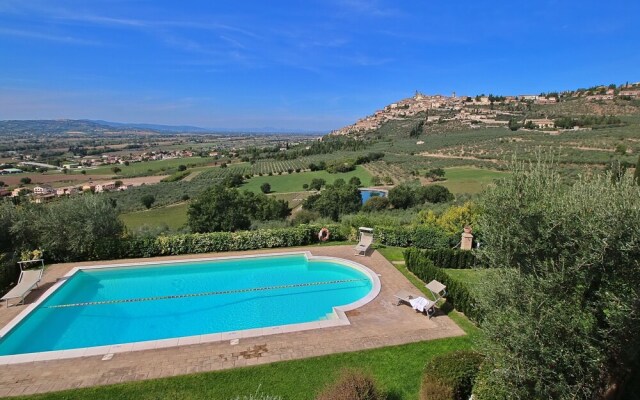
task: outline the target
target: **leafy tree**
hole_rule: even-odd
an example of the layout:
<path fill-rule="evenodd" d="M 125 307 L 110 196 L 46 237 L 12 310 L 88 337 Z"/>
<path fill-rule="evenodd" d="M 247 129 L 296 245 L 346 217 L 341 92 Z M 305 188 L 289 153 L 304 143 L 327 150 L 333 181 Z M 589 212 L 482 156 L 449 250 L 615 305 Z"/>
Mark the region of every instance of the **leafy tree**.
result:
<path fill-rule="evenodd" d="M 412 207 L 416 202 L 416 195 L 413 187 L 405 184 L 402 184 L 390 190 L 388 195 L 390 203 L 392 204 L 394 208 L 404 209 Z"/>
<path fill-rule="evenodd" d="M 178 171 L 184 171 L 188 168 L 187 167 L 186 165 L 182 165 L 182 164 L 178 166 Z"/>
<path fill-rule="evenodd" d="M 30 184 L 32 182 L 31 178 L 27 177 L 24 177 L 20 179 L 20 182 L 23 184 Z"/>
<path fill-rule="evenodd" d="M 262 193 L 264 193 L 266 194 L 271 192 L 271 185 L 268 183 L 266 182 L 262 184 L 260 188 L 261 188 Z"/>
<path fill-rule="evenodd" d="M 434 181 L 440 180 L 445 177 L 445 173 L 444 169 L 440 168 L 435 168 L 428 170 L 426 174 L 426 177 Z"/>
<path fill-rule="evenodd" d="M 142 204 L 149 210 L 155 201 L 156 200 L 154 195 L 148 194 L 145 195 L 141 197 L 141 199 Z"/>
<path fill-rule="evenodd" d="M 366 201 L 362 207 L 362 211 L 367 212 L 372 212 L 381 211 L 386 209 L 390 207 L 390 203 L 388 198 L 380 196 L 373 196 Z"/>
<path fill-rule="evenodd" d="M 348 182 L 351 186 L 352 185 L 359 187 L 362 186 L 362 182 L 361 181 L 358 177 L 354 176 L 355 177 L 350 178 Z"/>
<path fill-rule="evenodd" d="M 428 185 L 419 187 L 416 191 L 416 195 L 420 202 L 439 203 L 448 202 L 454 200 L 454 195 L 446 187 L 439 185 L 435 185 L 431 184 L 433 185 Z"/>
<path fill-rule="evenodd" d="M 640 300 L 640 233 L 632 227 L 640 226 L 640 189 L 626 176 L 613 186 L 608 178 L 599 175 L 580 178 L 570 186 L 565 185 L 553 167 L 540 163 L 532 166 L 515 165 L 511 176 L 488 189 L 481 198 L 483 241 L 483 256 L 488 264 L 503 271 L 488 278 L 478 296 L 484 320 L 482 324 L 486 340 L 483 344 L 487 358 L 473 390 L 479 400 L 516 398 L 591 399 L 612 395 L 626 380 L 640 347 L 638 304 Z"/>
<path fill-rule="evenodd" d="M 307 190 L 309 188 L 309 184 L 305 183 L 306 184 L 302 184 L 304 185 L 302 186 L 304 190 Z"/>
<path fill-rule="evenodd" d="M 127 166 L 131 165 L 130 164 L 130 162 L 128 161 L 124 161 L 124 165 Z"/>
<path fill-rule="evenodd" d="M 314 190 L 321 190 L 324 185 L 325 187 L 326 182 L 324 179 L 320 178 L 314 178 L 309 185 L 309 189 Z"/>
<path fill-rule="evenodd" d="M 81 173 L 81 174 L 86 175 L 86 170 L 82 170 Z"/>
<path fill-rule="evenodd" d="M 327 185 L 325 189 L 319 194 L 308 197 L 303 204 L 304 209 L 318 212 L 321 216 L 330 218 L 336 222 L 341 215 L 357 212 L 361 207 L 361 199 L 360 192 L 356 186 L 345 184 L 335 184 Z"/>
<path fill-rule="evenodd" d="M 115 166 L 110 169 L 112 170 L 114 174 L 117 174 L 122 171 L 121 170 L 119 167 Z"/>
<path fill-rule="evenodd" d="M 634 179 L 637 185 L 640 185 L 640 154 L 637 161 L 636 160 L 634 175 Z"/>
<path fill-rule="evenodd" d="M 376 175 L 373 175 L 371 179 L 371 185 L 374 186 L 378 186 L 382 184 L 382 181 L 380 177 Z"/>
<path fill-rule="evenodd" d="M 208 232 L 244 230 L 250 227 L 252 219 L 263 221 L 277 219 L 283 219 L 290 215 L 290 210 L 286 201 L 280 200 L 267 196 L 246 191 L 241 192 L 234 188 L 217 185 L 208 189 L 192 201 L 188 210 L 188 222 L 190 229 L 194 232 Z"/>
<path fill-rule="evenodd" d="M 223 179 L 222 184 L 227 187 L 232 188 L 238 187 L 242 185 L 244 183 L 244 179 L 243 175 L 238 173 L 235 173 L 228 176 Z"/>
<path fill-rule="evenodd" d="M 44 249 L 46 257 L 58 261 L 91 260 L 118 257 L 119 240 L 124 232 L 124 226 L 118 217 L 118 213 L 109 200 L 104 196 L 91 196 L 77 196 L 48 205 L 39 205 L 27 204 L 15 209 L 12 223 L 9 229 L 12 237 L 14 250 L 31 250 L 37 248 Z"/>
<path fill-rule="evenodd" d="M 247 230 L 251 224 L 250 216 L 246 209 L 246 205 L 243 198 L 237 189 L 221 186 L 214 186 L 206 190 L 191 202 L 188 211 L 188 224 L 192 232 L 200 233 L 205 232 L 228 231 Z"/>

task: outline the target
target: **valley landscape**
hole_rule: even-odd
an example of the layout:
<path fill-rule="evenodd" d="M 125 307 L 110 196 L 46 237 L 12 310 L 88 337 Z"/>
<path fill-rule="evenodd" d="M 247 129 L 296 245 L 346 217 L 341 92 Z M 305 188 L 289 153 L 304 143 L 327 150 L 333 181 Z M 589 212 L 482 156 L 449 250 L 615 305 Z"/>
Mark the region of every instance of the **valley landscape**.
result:
<path fill-rule="evenodd" d="M 12 56 L 0 69 L 0 290 L 0 397 L 19 399 L 414 400 L 486 400 L 535 399 L 634 400 L 640 389 L 640 188 L 640 84 L 637 74 L 637 5 L 622 1 L 532 5 L 424 4 L 349 1 L 273 4 L 139 4 L 107 1 L 84 4 L 65 0 L 54 6 L 31 0 L 0 5 L 0 42 Z M 597 45 L 613 49 L 607 56 L 591 57 Z"/>

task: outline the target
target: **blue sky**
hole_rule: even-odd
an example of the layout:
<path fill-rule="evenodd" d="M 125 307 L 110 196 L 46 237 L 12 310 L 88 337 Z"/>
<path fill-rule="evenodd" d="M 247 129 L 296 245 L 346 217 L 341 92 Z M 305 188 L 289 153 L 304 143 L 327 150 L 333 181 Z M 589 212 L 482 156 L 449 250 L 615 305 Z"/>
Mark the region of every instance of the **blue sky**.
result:
<path fill-rule="evenodd" d="M 229 1 L 101 0 L 0 0 L 0 119 L 37 119 L 82 118 L 166 124 L 185 124 L 217 128 L 280 128 L 323 131 L 336 129 L 418 90 L 425 93 L 458 94 L 522 94 L 640 80 L 640 0 L 445 1 L 441 0 L 378 1 L 374 0 Z"/>

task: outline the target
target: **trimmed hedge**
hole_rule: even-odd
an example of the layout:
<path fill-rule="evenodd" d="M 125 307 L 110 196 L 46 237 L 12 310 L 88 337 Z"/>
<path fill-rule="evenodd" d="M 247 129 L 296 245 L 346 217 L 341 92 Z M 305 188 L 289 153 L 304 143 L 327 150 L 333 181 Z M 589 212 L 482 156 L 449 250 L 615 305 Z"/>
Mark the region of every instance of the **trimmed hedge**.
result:
<path fill-rule="evenodd" d="M 430 226 L 406 227 L 392 227 L 376 226 L 374 231 L 376 237 L 380 243 L 388 246 L 405 247 L 415 247 L 425 249 L 445 249 L 449 248 L 449 236 L 442 230 L 438 228 Z"/>
<path fill-rule="evenodd" d="M 484 357 L 479 353 L 467 350 L 461 350 L 444 354 L 432 358 L 427 365 L 421 388 L 420 395 L 420 400 L 468 400 L 471 394 L 476 376 L 483 361 Z"/>
<path fill-rule="evenodd" d="M 409 248 L 404 251 L 405 262 L 407 269 L 424 282 L 429 282 L 434 279 L 442 283 L 447 286 L 447 292 L 446 299 L 453 307 L 462 312 L 469 318 L 480 323 L 480 313 L 477 311 L 476 302 L 472 295 L 469 287 L 464 283 L 452 278 L 444 271 L 436 266 L 427 255 L 427 251 L 414 248 Z"/>
<path fill-rule="evenodd" d="M 161 236 L 149 238 L 139 237 L 131 237 L 121 240 L 120 258 L 152 257 L 157 256 L 233 251 L 252 250 L 256 249 L 301 246 L 318 243 L 318 233 L 322 226 L 318 225 L 301 225 L 297 227 L 233 232 L 223 232 L 184 234 L 168 236 Z M 330 240 L 344 240 L 348 238 L 349 232 L 337 225 L 326 226 L 331 233 Z"/>
<path fill-rule="evenodd" d="M 473 251 L 453 249 L 433 249 L 425 251 L 425 254 L 437 267 L 449 269 L 466 269 L 482 267 L 482 264 Z"/>

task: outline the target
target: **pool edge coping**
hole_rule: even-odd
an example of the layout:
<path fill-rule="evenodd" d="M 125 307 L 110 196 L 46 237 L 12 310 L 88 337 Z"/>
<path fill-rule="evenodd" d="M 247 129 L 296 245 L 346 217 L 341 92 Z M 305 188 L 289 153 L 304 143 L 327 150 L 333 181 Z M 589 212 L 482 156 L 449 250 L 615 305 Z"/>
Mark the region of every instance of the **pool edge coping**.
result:
<path fill-rule="evenodd" d="M 49 297 L 73 275 L 82 270 L 129 267 L 160 266 L 166 264 L 176 264 L 194 262 L 215 261 L 232 259 L 257 258 L 268 256 L 304 255 L 308 261 L 332 261 L 358 270 L 370 278 L 372 282 L 372 287 L 368 294 L 359 300 L 345 305 L 333 307 L 333 312 L 337 317 L 331 319 L 270 327 L 180 337 L 110 345 L 86 347 L 75 349 L 60 350 L 0 356 L 0 365 L 7 365 L 40 361 L 46 361 L 148 350 L 179 346 L 200 344 L 286 333 L 350 325 L 346 312 L 359 308 L 374 300 L 382 290 L 379 275 L 369 268 L 357 262 L 338 257 L 326 256 L 315 256 L 309 251 L 300 251 L 257 254 L 230 256 L 209 257 L 190 259 L 91 265 L 74 267 L 61 277 L 44 293 L 33 303 L 29 305 L 4 326 L 0 330 L 0 339 L 7 334 Z"/>

